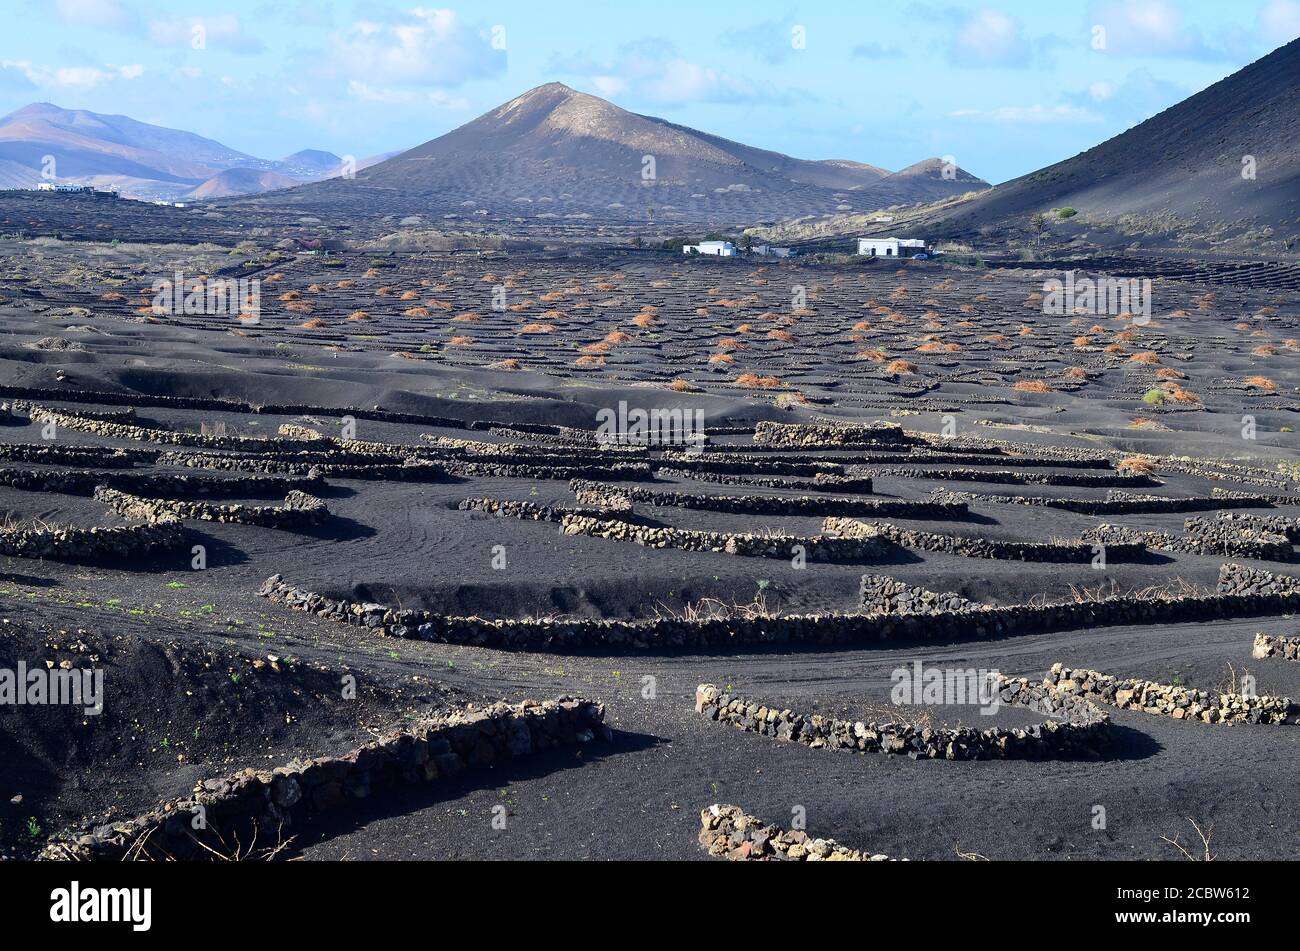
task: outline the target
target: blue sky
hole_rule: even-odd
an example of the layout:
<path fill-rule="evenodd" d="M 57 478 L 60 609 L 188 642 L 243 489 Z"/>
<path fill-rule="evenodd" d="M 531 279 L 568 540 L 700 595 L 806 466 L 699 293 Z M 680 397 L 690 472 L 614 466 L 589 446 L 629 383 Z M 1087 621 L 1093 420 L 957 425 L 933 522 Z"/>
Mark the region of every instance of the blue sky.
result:
<path fill-rule="evenodd" d="M 437 136 L 538 84 L 558 80 L 631 109 L 802 158 L 847 158 L 896 169 L 929 156 L 951 156 L 971 172 L 996 183 L 1075 154 L 1192 94 L 1300 34 L 1300 0 L 1035 0 L 1031 2 L 927 2 L 923 0 L 689 2 L 658 0 L 654 3 L 551 0 L 441 4 L 298 0 L 0 0 L 8 13 L 0 45 L 0 115 L 36 100 L 115 114 L 203 134 L 250 154 L 273 159 L 307 147 L 360 157 L 409 147 Z"/>

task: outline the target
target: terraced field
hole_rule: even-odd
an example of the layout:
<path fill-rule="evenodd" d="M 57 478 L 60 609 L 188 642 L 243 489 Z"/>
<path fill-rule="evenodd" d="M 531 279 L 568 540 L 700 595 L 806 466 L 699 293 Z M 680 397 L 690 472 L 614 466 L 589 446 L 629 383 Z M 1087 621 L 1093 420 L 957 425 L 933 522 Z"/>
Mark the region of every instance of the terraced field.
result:
<path fill-rule="evenodd" d="M 1220 857 L 1294 857 L 1297 668 L 1292 614 L 1300 607 L 1300 478 L 1294 447 L 1298 299 L 1287 280 L 1222 269 L 1214 282 L 1190 265 L 1154 279 L 1152 316 L 1043 313 L 1045 271 L 906 265 L 704 262 L 638 253 L 276 256 L 106 246 L 92 259 L 50 242 L 5 262 L 0 349 L 3 667 L 103 672 L 102 710 L 34 705 L 0 721 L 0 752 L 13 764 L 0 799 L 0 851 L 22 858 L 735 858 L 808 856 L 813 835 L 832 837 L 857 858 L 1175 858 L 1207 828 Z M 230 274 L 262 281 L 258 317 L 154 312 L 151 286 L 182 265 L 191 276 Z M 980 673 L 981 697 L 898 696 L 898 684 L 923 671 Z M 703 430 L 658 442 L 600 425 L 654 408 Z"/>

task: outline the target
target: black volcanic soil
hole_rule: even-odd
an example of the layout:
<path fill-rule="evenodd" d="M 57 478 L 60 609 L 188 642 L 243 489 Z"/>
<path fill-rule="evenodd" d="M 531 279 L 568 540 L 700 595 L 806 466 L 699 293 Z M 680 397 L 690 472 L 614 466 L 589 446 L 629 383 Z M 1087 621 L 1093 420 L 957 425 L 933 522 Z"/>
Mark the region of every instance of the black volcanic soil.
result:
<path fill-rule="evenodd" d="M 724 800 L 777 823 L 803 805 L 811 832 L 911 859 L 1177 858 L 1163 836 L 1196 843 L 1188 818 L 1214 826 L 1213 847 L 1222 858 L 1296 858 L 1300 808 L 1291 792 L 1300 738 L 1296 727 L 1216 727 L 1117 710 L 1121 747 L 1103 762 L 935 762 L 804 749 L 710 724 L 690 709 L 697 683 L 729 684 L 751 698 L 837 715 L 888 709 L 891 670 L 918 661 L 1037 677 L 1055 662 L 1213 689 L 1248 671 L 1263 692 L 1300 696 L 1300 665 L 1249 658 L 1254 632 L 1296 634 L 1294 618 L 1103 628 L 970 643 L 880 644 L 841 650 L 758 650 L 662 656 L 514 652 L 390 639 L 291 612 L 253 596 L 272 572 L 314 590 L 458 614 L 646 618 L 710 598 L 792 612 L 853 610 L 864 571 L 996 603 L 1071 597 L 1074 589 L 1212 586 L 1222 558 L 1171 553 L 1108 568 L 996 561 L 908 551 L 881 565 L 823 564 L 666 550 L 558 533 L 555 525 L 459 512 L 455 503 L 472 495 L 572 504 L 565 481 L 483 477 L 427 484 L 328 478 L 329 518 L 310 534 L 200 521 L 188 525 L 210 554 L 207 571 L 190 571 L 189 552 L 140 564 L 94 566 L 0 558 L 0 665 L 60 658 L 77 639 L 106 663 L 110 690 L 103 718 L 87 726 L 67 711 L 0 710 L 0 795 L 0 849 L 26 856 L 58 825 L 116 806 L 123 814 L 239 766 L 280 764 L 299 752 L 338 752 L 430 705 L 578 693 L 605 701 L 616 742 L 557 752 L 368 802 L 300 829 L 290 852 L 306 858 L 697 858 L 698 810 Z M 1046 316 L 1033 297 L 1048 274 L 1019 270 L 701 262 L 638 255 L 451 260 L 433 255 L 290 257 L 254 271 L 266 281 L 259 324 L 203 316 L 149 319 L 140 289 L 169 271 L 172 251 L 116 247 L 99 259 L 62 245 L 9 242 L 0 293 L 0 383 L 47 388 L 43 401 L 71 411 L 122 407 L 57 401 L 60 388 L 320 406 L 304 416 L 137 407 L 140 425 L 191 432 L 224 424 L 227 433 L 273 435 L 283 421 L 337 433 L 341 408 L 381 408 L 458 419 L 594 427 L 598 409 L 630 404 L 701 407 L 709 428 L 824 416 L 894 422 L 936 433 L 951 416 L 959 433 L 1038 446 L 1186 455 L 1252 464 L 1269 486 L 1157 468 L 1157 496 L 1207 496 L 1214 487 L 1293 495 L 1297 404 L 1298 292 L 1244 275 L 1237 284 L 1158 280 L 1154 321 L 1144 326 L 1109 316 Z M 1181 515 L 1090 516 L 1002 503 L 974 503 L 967 519 L 895 520 L 909 527 L 991 538 L 1072 538 L 1100 521 L 1180 533 Z M 79 496 L 1 488 L 0 512 L 76 525 L 115 524 L 99 504 Z M 820 518 L 740 515 L 640 505 L 640 513 L 681 528 L 817 533 Z M 916 499 L 939 487 L 994 494 L 1102 498 L 1106 489 L 962 482 L 880 475 L 876 495 Z M 358 419 L 357 438 L 419 445 L 421 433 L 514 443 L 522 436 Z M 41 430 L 21 417 L 0 428 L 0 442 L 43 444 Z M 749 490 L 689 479 L 661 479 L 655 487 L 725 495 Z M 60 429 L 55 445 L 146 445 Z M 345 670 L 366 687 L 354 706 L 332 689 Z M 977 710 L 923 710 L 938 722 L 982 723 Z M 1142 396 L 1172 382 L 1191 397 L 1146 404 Z M 849 458 L 853 451 L 764 453 L 769 459 Z M 767 389 L 736 385 L 742 372 L 779 379 Z M 986 468 L 1065 473 L 1075 469 L 1018 467 L 1010 456 Z M 505 545 L 508 568 L 491 569 L 492 546 Z M 1269 570 L 1300 574 L 1295 563 L 1248 562 Z M 510 811 L 505 831 L 490 824 L 496 804 Z M 506 286 L 506 311 L 491 309 L 494 286 Z M 1256 439 L 1242 439 L 1242 416 L 1255 417 Z M 749 435 L 718 436 L 723 446 L 746 447 Z M 1107 828 L 1092 828 L 1094 806 L 1106 806 Z M 1300 506 L 1282 505 L 1261 514 L 1300 516 Z M 580 349 L 623 332 L 603 353 Z M 253 667 L 273 654 L 282 670 Z M 1028 722 L 1005 710 L 993 722 Z"/>

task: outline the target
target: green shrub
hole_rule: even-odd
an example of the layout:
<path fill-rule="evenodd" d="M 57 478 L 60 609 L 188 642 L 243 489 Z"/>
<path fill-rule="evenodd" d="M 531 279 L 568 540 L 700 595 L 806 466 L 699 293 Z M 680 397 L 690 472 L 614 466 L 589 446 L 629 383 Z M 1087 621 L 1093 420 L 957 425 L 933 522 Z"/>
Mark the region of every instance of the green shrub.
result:
<path fill-rule="evenodd" d="M 1168 399 L 1167 395 L 1163 390 L 1157 389 L 1150 389 L 1142 398 L 1144 403 L 1151 405 L 1159 405 L 1164 403 Z"/>

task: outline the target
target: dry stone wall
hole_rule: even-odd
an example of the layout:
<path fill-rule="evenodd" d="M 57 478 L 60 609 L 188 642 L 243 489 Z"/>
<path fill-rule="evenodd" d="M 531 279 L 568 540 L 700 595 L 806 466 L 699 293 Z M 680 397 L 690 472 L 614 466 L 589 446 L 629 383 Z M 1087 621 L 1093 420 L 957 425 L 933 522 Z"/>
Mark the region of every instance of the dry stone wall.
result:
<path fill-rule="evenodd" d="M 947 553 L 966 557 L 1041 562 L 1088 563 L 1097 556 L 1097 545 L 1092 543 L 1071 544 L 1027 542 L 967 537 L 911 530 L 886 523 L 868 524 L 851 518 L 827 517 L 823 523 L 823 532 L 848 538 L 881 539 L 912 550 Z M 1105 556 L 1109 561 L 1123 562 L 1141 559 L 1146 554 L 1146 545 L 1140 541 L 1127 541 L 1104 545 Z"/>
<path fill-rule="evenodd" d="M 277 769 L 249 769 L 199 783 L 191 795 L 164 802 L 145 814 L 124 820 L 98 819 L 57 835 L 41 853 L 42 859 L 73 861 L 120 861 L 124 859 L 213 859 L 203 845 L 226 855 L 234 836 L 220 834 L 252 825 L 268 837 L 288 829 L 288 834 L 317 814 L 339 808 L 402 784 L 415 784 L 453 777 L 471 768 L 482 767 L 556 747 L 612 739 L 602 704 L 574 696 L 541 702 L 497 703 L 476 711 L 472 707 L 432 717 L 409 728 L 391 732 L 341 756 L 295 760 Z M 195 831 L 193 819 L 202 814 L 205 828 Z"/>
<path fill-rule="evenodd" d="M 302 529 L 320 524 L 329 514 L 326 504 L 320 499 L 295 490 L 286 495 L 283 507 L 233 504 L 222 505 L 198 501 L 146 498 L 101 485 L 96 491 L 94 497 L 107 505 L 118 514 L 128 518 L 155 520 L 169 516 L 184 520 L 199 520 L 226 523 L 236 523 L 283 529 Z"/>
<path fill-rule="evenodd" d="M 807 715 L 762 704 L 722 690 L 711 684 L 701 684 L 696 691 L 695 710 L 709 719 L 786 742 L 796 742 L 814 748 L 906 755 L 914 759 L 944 759 L 948 760 L 1003 759 L 1096 758 L 1106 750 L 1110 741 L 1110 720 L 1106 713 L 1090 702 L 1057 689 L 1053 685 L 992 674 L 989 697 L 1010 705 L 1023 706 L 1049 717 L 1044 723 L 1024 728 L 995 726 L 982 730 L 966 727 L 929 728 L 904 723 L 851 721 L 817 715 Z"/>
<path fill-rule="evenodd" d="M 788 830 L 766 823 L 747 814 L 738 805 L 714 804 L 701 812 L 701 829 L 698 836 L 699 844 L 709 855 L 735 861 L 890 861 L 885 854 L 873 854 L 841 845 L 832 839 L 815 838 L 801 830 Z"/>
<path fill-rule="evenodd" d="M 1273 635 L 1258 633 L 1255 637 L 1252 650 L 1252 657 L 1256 659 L 1275 657 L 1291 661 L 1300 661 L 1300 637 Z"/>
<path fill-rule="evenodd" d="M 155 518 L 142 525 L 80 528 L 18 529 L 0 532 L 0 554 L 15 557 L 89 563 L 120 562 L 178 548 L 186 543 L 187 537 L 180 521 L 172 517 Z"/>
<path fill-rule="evenodd" d="M 704 495 L 629 486 L 624 492 L 634 501 L 658 507 L 677 507 L 715 511 L 764 515 L 802 516 L 807 515 L 869 515 L 885 517 L 943 518 L 967 514 L 965 503 L 870 499 L 826 496 Z M 570 485 L 576 491 L 598 493 L 610 490 L 585 481 L 576 481 Z"/>
<path fill-rule="evenodd" d="M 1134 678 L 1119 678 L 1088 669 L 1071 669 L 1059 663 L 1053 666 L 1046 681 L 1055 689 L 1075 698 L 1089 699 L 1128 709 L 1180 719 L 1199 720 L 1208 723 L 1230 723 L 1271 724 L 1295 722 L 1298 710 L 1290 698 L 1266 696 L 1247 697 L 1239 694 L 1224 694 Z"/>

